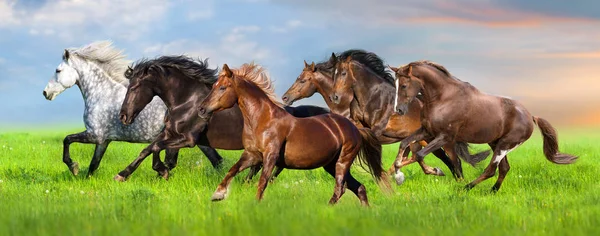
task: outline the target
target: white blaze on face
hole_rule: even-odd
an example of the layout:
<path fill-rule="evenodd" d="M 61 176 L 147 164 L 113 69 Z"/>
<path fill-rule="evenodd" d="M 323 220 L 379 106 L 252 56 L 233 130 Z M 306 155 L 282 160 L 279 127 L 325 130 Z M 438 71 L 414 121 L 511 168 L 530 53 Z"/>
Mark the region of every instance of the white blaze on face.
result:
<path fill-rule="evenodd" d="M 399 79 L 396 79 L 395 82 L 395 87 L 396 93 L 394 97 L 394 111 L 397 111 L 397 101 L 398 97 L 399 85 Z"/>

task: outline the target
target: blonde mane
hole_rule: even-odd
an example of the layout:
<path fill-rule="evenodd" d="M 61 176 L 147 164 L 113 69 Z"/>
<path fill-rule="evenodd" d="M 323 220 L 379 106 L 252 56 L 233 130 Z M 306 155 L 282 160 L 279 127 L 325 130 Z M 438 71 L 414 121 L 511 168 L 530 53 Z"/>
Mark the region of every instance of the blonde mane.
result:
<path fill-rule="evenodd" d="M 285 106 L 278 100 L 274 90 L 274 86 L 269 76 L 264 68 L 251 62 L 252 63 L 245 63 L 240 67 L 236 69 L 230 69 L 236 77 L 243 79 L 250 82 L 254 84 L 264 92 L 270 100 L 278 106 L 281 107 Z M 219 76 L 223 76 L 225 72 L 220 70 Z"/>
<path fill-rule="evenodd" d="M 108 74 L 109 79 L 122 84 L 126 85 L 130 82 L 125 78 L 124 73 L 131 61 L 126 60 L 126 55 L 124 55 L 122 50 L 119 50 L 113 47 L 111 41 L 96 41 L 80 48 L 72 48 L 66 49 L 70 54 L 93 62 Z"/>

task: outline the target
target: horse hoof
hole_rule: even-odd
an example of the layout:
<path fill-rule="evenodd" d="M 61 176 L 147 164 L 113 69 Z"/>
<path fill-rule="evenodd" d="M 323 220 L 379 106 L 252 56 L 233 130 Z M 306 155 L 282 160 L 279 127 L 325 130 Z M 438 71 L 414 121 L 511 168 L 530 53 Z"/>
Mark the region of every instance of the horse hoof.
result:
<path fill-rule="evenodd" d="M 445 176 L 444 172 L 439 168 L 437 167 L 434 168 L 435 174 L 435 175 L 440 176 Z"/>
<path fill-rule="evenodd" d="M 221 192 L 216 192 L 212 195 L 211 200 L 212 201 L 220 201 L 225 199 L 226 195 L 225 193 Z"/>
<path fill-rule="evenodd" d="M 394 177 L 396 181 L 397 185 L 402 185 L 405 180 L 405 176 L 403 172 L 399 171 L 397 171 L 394 176 Z"/>
<path fill-rule="evenodd" d="M 69 169 L 75 177 L 76 176 L 77 176 L 79 172 L 79 166 L 77 162 L 73 162 L 69 167 Z"/>
<path fill-rule="evenodd" d="M 119 182 L 125 182 L 126 179 L 124 179 L 126 178 L 120 175 L 116 175 L 113 179 Z"/>
<path fill-rule="evenodd" d="M 470 184 L 466 184 L 468 185 L 465 185 L 464 189 L 467 191 L 471 190 L 474 186 Z"/>

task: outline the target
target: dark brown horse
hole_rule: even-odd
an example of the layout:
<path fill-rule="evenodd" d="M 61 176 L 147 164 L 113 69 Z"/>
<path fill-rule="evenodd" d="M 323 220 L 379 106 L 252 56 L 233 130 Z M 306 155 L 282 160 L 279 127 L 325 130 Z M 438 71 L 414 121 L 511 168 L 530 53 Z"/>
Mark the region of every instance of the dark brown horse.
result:
<path fill-rule="evenodd" d="M 334 90 L 331 96 L 334 102 L 338 101 L 345 91 L 351 91 L 354 95 L 354 99 L 357 101 L 361 116 L 351 114 L 351 116 L 373 131 L 380 142 L 386 144 L 398 142 L 407 137 L 413 132 L 421 127 L 419 114 L 422 106 L 421 102 L 417 99 L 412 100 L 409 106 L 412 112 L 404 116 L 395 113 L 393 103 L 395 95 L 394 80 L 393 76 L 387 72 L 382 59 L 373 53 L 362 50 L 349 50 L 336 57 L 332 55 L 330 59 L 335 66 L 334 79 Z M 415 155 L 426 143 L 422 142 L 418 144 L 411 144 L 412 158 L 404 162 L 405 149 L 400 149 L 392 167 L 398 184 L 402 183 L 404 176 L 400 169 L 403 166 L 418 161 L 425 174 L 444 175 L 440 169 L 427 166 L 422 159 L 417 159 Z M 446 164 L 456 179 L 462 179 L 463 175 L 460 160 L 452 155 L 448 156 L 442 149 L 438 149 L 433 153 Z M 467 145 L 458 145 L 460 150 L 467 149 Z M 487 155 L 486 152 L 480 155 Z"/>
<path fill-rule="evenodd" d="M 498 191 L 510 168 L 507 158 L 507 154 L 529 139 L 533 131 L 535 123 L 540 128 L 544 142 L 544 154 L 549 161 L 558 164 L 569 164 L 574 162 L 578 157 L 558 152 L 557 133 L 549 122 L 544 119 L 531 115 L 523 105 L 513 99 L 485 94 L 481 92 L 469 83 L 461 81 L 451 75 L 443 66 L 427 61 L 416 61 L 400 68 L 392 68 L 396 73 L 396 86 L 397 90 L 396 109 L 400 114 L 411 114 L 408 106 L 418 93 L 422 93 L 425 105 L 421 111 L 423 127 L 402 141 L 403 147 L 412 142 L 424 139 L 430 141 L 428 145 L 417 153 L 417 158 L 421 159 L 431 151 L 457 142 L 486 143 L 493 149 L 493 157 L 482 175 L 472 182 L 465 186 L 469 190 L 479 183 L 495 175 L 497 167 L 500 175 L 491 190 Z M 473 163 L 481 160 L 465 159 L 465 161 Z"/>
<path fill-rule="evenodd" d="M 237 173 L 249 167 L 262 164 L 263 169 L 259 182 L 256 197 L 260 202 L 274 166 L 291 169 L 311 169 L 322 167 L 336 179 L 334 193 L 329 203 L 334 205 L 343 194 L 345 186 L 357 195 L 363 205 L 368 205 L 365 187 L 350 174 L 350 167 L 357 155 L 368 164 L 371 173 L 378 183 L 386 183 L 381 164 L 381 147 L 368 131 L 360 131 L 347 119 L 339 115 L 332 113 L 305 118 L 295 118 L 283 109 L 283 105 L 276 101 L 271 81 L 261 68 L 253 64 L 244 64 L 238 69 L 231 70 L 225 63 L 217 81 L 213 86 L 211 92 L 198 108 L 198 115 L 206 119 L 214 112 L 214 116 L 238 103 L 244 118 L 243 141 L 245 150 L 240 159 L 229 171 L 212 196 L 212 200 L 223 200 L 226 196 L 230 182 Z"/>
<path fill-rule="evenodd" d="M 135 160 L 115 177 L 116 180 L 125 180 L 150 153 L 160 152 L 165 149 L 189 147 L 199 145 L 228 150 L 238 150 L 243 149 L 242 138 L 243 119 L 239 107 L 235 106 L 217 114 L 208 121 L 197 117 L 196 107 L 208 94 L 212 85 L 216 80 L 216 70 L 209 69 L 207 61 L 196 61 L 186 56 L 163 56 L 153 60 L 140 60 L 134 67 L 126 72 L 126 76 L 130 81 L 126 96 L 121 107 L 120 120 L 125 124 L 131 124 L 142 109 L 156 96 L 161 97 L 168 109 L 168 113 L 165 128 L 149 146 L 145 148 Z M 287 108 L 290 113 L 301 117 L 327 113 L 326 109 L 313 106 L 304 106 L 297 108 Z M 160 160 L 157 154 L 153 159 L 154 167 L 164 178 L 168 178 L 168 170 Z M 252 177 L 261 166 L 255 166 L 247 177 Z M 219 162 L 223 159 L 215 152 Z"/>

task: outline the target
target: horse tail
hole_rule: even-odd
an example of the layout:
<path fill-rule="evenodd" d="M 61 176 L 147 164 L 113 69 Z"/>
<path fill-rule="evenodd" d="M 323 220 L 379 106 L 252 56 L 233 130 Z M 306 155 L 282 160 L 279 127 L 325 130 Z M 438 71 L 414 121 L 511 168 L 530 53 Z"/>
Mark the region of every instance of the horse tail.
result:
<path fill-rule="evenodd" d="M 543 150 L 545 155 L 548 160 L 556 164 L 570 164 L 574 162 L 578 157 L 573 155 L 565 154 L 559 152 L 556 129 L 554 129 L 548 121 L 542 118 L 533 116 L 533 120 L 537 125 L 542 133 L 543 139 Z"/>
<path fill-rule="evenodd" d="M 359 131 L 362 139 L 362 143 L 358 155 L 359 163 L 364 169 L 363 163 L 366 162 L 368 166 L 370 174 L 372 175 L 376 182 L 379 186 L 385 192 L 392 192 L 391 186 L 389 182 L 389 178 L 383 168 L 382 163 L 382 147 L 378 140 L 370 129 L 360 128 Z"/>
<path fill-rule="evenodd" d="M 457 142 L 455 145 L 455 151 L 458 156 L 462 159 L 468 163 L 473 166 L 487 158 L 490 153 L 490 150 L 483 151 L 479 153 L 474 154 L 470 154 L 469 151 L 469 144 L 465 142 Z"/>

